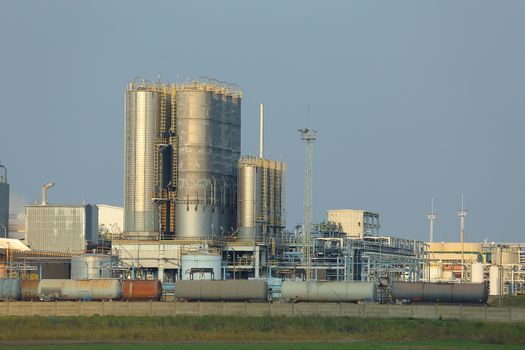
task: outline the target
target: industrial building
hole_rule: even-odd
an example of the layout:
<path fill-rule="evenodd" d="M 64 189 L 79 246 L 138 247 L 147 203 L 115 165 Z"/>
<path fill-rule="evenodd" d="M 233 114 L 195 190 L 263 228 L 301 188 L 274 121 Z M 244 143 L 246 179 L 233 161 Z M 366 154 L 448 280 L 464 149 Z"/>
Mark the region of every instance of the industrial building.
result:
<path fill-rule="evenodd" d="M 7 169 L 4 165 L 0 164 L 0 238 L 8 238 L 9 216 L 9 186 L 7 178 Z"/>
<path fill-rule="evenodd" d="M 264 106 L 260 110 L 260 150 L 258 156 L 240 156 L 241 92 L 235 86 L 213 80 L 181 84 L 133 82 L 126 89 L 125 188 L 124 231 L 120 238 L 112 241 L 113 254 L 118 257 L 123 277 L 157 278 L 165 282 L 188 279 L 268 279 L 277 291 L 281 279 L 310 279 L 344 281 L 378 281 L 382 279 L 417 280 L 423 276 L 425 254 L 425 246 L 422 242 L 379 236 L 379 213 L 361 210 L 332 210 L 327 225 L 304 224 L 297 232 L 286 232 L 285 201 L 286 163 L 264 158 Z M 316 131 L 304 129 L 301 138 L 312 146 Z"/>

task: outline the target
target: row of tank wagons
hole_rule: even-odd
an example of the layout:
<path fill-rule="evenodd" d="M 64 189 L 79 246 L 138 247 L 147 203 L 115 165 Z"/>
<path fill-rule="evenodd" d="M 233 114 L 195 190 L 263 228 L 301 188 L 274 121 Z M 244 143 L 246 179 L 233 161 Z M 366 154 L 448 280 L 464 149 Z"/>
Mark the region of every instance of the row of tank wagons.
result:
<path fill-rule="evenodd" d="M 266 280 L 183 280 L 176 282 L 174 292 L 175 299 L 183 301 L 239 301 L 262 302 L 268 301 L 270 292 Z M 376 298 L 376 287 L 374 283 L 366 282 L 341 282 L 297 281 L 283 281 L 281 288 L 281 302 L 374 302 Z"/>
<path fill-rule="evenodd" d="M 486 304 L 488 299 L 488 289 L 486 283 L 438 283 L 416 282 L 393 282 L 391 288 L 391 294 L 394 301 L 405 303 L 435 303 L 458 304 Z"/>
<path fill-rule="evenodd" d="M 350 303 L 373 302 L 378 302 L 378 290 L 374 282 L 343 282 L 321 281 L 282 281 L 280 302 L 346 302 Z M 195 301 L 268 301 L 271 293 L 265 280 L 187 280 L 176 282 L 174 293 L 176 300 Z M 391 289 L 392 300 L 413 303 L 479 304 L 486 304 L 488 297 L 488 290 L 485 283 L 471 283 L 467 284 L 449 283 L 401 282 L 393 282 Z"/>
<path fill-rule="evenodd" d="M 43 301 L 66 300 L 75 301 L 79 300 L 88 301 L 115 300 L 145 301 L 146 300 L 160 300 L 162 292 L 162 286 L 160 282 L 156 280 L 130 280 L 108 279 L 84 280 L 56 279 L 28 280 L 8 279 L 0 280 L 0 300 L 6 301 L 11 300 L 22 300 L 26 301 L 37 300 Z"/>

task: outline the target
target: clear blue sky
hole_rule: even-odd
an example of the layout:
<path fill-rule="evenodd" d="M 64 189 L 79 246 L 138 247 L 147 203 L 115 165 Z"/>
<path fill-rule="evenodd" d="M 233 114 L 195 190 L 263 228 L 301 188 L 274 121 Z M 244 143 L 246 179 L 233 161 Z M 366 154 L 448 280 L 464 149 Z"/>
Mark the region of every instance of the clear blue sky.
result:
<path fill-rule="evenodd" d="M 305 126 L 307 105 L 311 111 L 310 126 L 319 129 L 315 153 L 315 220 L 324 220 L 327 208 L 359 208 L 381 212 L 383 233 L 426 240 L 429 231 L 426 216 L 433 195 L 438 216 L 435 235 L 437 240 L 456 240 L 459 235 L 458 211 L 462 191 L 469 214 L 466 219 L 466 240 L 525 241 L 521 215 L 525 210 L 524 116 L 525 106 L 525 1 L 260 1 L 0 1 L 0 161 L 8 167 L 12 194 L 17 201 L 38 199 L 41 184 L 52 178 L 57 184 L 49 193 L 51 202 L 72 203 L 83 201 L 123 205 L 124 92 L 126 83 L 138 76 L 182 81 L 204 75 L 235 83 L 243 89 L 242 154 L 256 154 L 258 145 L 258 103 L 265 102 L 267 126 L 267 156 L 287 161 L 287 204 L 289 228 L 302 220 L 304 151 L 297 129 Z"/>

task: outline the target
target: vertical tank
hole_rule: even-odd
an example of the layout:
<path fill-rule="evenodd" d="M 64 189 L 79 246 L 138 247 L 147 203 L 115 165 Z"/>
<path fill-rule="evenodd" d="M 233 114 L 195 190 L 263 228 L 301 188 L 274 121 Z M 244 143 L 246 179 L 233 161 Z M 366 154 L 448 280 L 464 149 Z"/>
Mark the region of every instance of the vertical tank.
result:
<path fill-rule="evenodd" d="M 277 161 L 263 159 L 247 156 L 238 160 L 238 179 L 239 183 L 238 202 L 237 206 L 238 212 L 238 224 L 239 230 L 238 239 L 242 241 L 257 241 L 274 237 L 284 226 L 284 192 L 285 164 L 281 162 Z"/>
<path fill-rule="evenodd" d="M 491 265 L 490 267 L 489 274 L 489 292 L 491 296 L 496 296 L 501 294 L 501 283 L 500 270 L 499 266 L 495 265 Z"/>
<path fill-rule="evenodd" d="M 83 255 L 71 257 L 71 279 L 79 280 L 86 279 L 106 279 L 112 277 L 112 269 L 116 264 L 116 259 L 109 255 L 97 254 L 85 254 Z"/>
<path fill-rule="evenodd" d="M 145 239 L 157 237 L 159 230 L 159 214 L 158 207 L 153 203 L 152 198 L 156 190 L 155 166 L 157 161 L 158 154 L 155 143 L 159 136 L 161 108 L 161 93 L 142 86 L 137 87 L 131 82 L 126 93 L 125 142 L 125 218 L 124 228 L 125 234 L 130 238 Z"/>
<path fill-rule="evenodd" d="M 181 266 L 182 272 L 182 280 L 218 280 L 222 278 L 221 267 L 222 258 L 219 254 L 201 253 L 196 253 L 192 254 L 187 254 L 182 256 L 182 262 Z"/>
<path fill-rule="evenodd" d="M 471 277 L 472 275 L 471 282 L 474 283 L 483 283 L 484 281 L 484 264 L 480 263 L 473 263 L 471 267 Z"/>
<path fill-rule="evenodd" d="M 236 186 L 235 177 L 235 171 L 231 164 L 237 162 L 237 158 L 240 151 L 240 142 L 228 140 L 232 138 L 237 139 L 240 134 L 240 124 L 235 124 L 228 122 L 238 117 L 232 114 L 237 112 L 232 99 L 224 98 L 226 92 L 213 85 L 196 83 L 179 90 L 176 95 L 178 148 L 178 191 L 176 207 L 176 228 L 177 236 L 181 238 L 189 238 L 204 239 L 230 231 L 231 221 L 231 213 L 235 211 L 235 201 L 229 199 Z M 236 102 L 240 106 L 240 101 L 237 97 Z"/>
<path fill-rule="evenodd" d="M 8 238 L 9 214 L 9 185 L 7 181 L 7 168 L 0 164 L 0 238 Z"/>

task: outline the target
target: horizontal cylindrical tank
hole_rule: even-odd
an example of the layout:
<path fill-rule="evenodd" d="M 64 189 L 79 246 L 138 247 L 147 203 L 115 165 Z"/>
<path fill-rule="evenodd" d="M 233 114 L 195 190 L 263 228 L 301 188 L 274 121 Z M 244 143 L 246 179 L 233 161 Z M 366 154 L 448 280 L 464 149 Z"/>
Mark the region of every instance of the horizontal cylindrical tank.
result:
<path fill-rule="evenodd" d="M 472 283 L 483 283 L 484 281 L 484 264 L 480 263 L 473 263 L 471 267 L 471 279 Z"/>
<path fill-rule="evenodd" d="M 345 302 L 372 301 L 376 301 L 376 287 L 374 283 L 368 282 L 342 282 L 320 281 L 283 281 L 281 298 L 285 301 L 304 301 L 327 302 Z"/>
<path fill-rule="evenodd" d="M 21 283 L 21 288 L 22 300 L 39 300 L 39 296 L 40 280 L 22 280 Z"/>
<path fill-rule="evenodd" d="M 20 280 L 16 279 L 0 279 L 0 300 L 4 301 L 15 300 L 21 300 L 21 284 Z"/>
<path fill-rule="evenodd" d="M 221 280 L 217 281 L 209 280 L 184 280 L 176 282 L 174 294 L 177 299 L 188 300 L 215 301 L 267 301 L 268 287 L 266 280 Z"/>
<path fill-rule="evenodd" d="M 183 255 L 181 259 L 182 279 L 187 280 L 209 280 L 213 279 L 216 280 L 221 279 L 221 268 L 222 258 L 219 254 L 198 253 L 190 254 Z"/>
<path fill-rule="evenodd" d="M 122 280 L 122 300 L 160 300 L 162 292 L 162 285 L 160 281 L 156 280 Z"/>
<path fill-rule="evenodd" d="M 39 292 L 39 299 L 46 300 L 113 300 L 121 298 L 122 288 L 120 280 L 114 279 L 84 280 L 75 280 L 45 279 L 40 281 Z"/>
<path fill-rule="evenodd" d="M 501 284 L 500 267 L 496 265 L 492 265 L 490 266 L 489 275 L 489 279 L 490 295 L 492 296 L 496 296 L 501 294 Z"/>
<path fill-rule="evenodd" d="M 455 303 L 486 303 L 488 296 L 488 292 L 485 283 L 434 283 L 416 282 L 393 282 L 392 287 L 392 298 L 396 300 L 408 300 L 414 302 L 432 302 Z"/>
<path fill-rule="evenodd" d="M 71 279 L 77 280 L 86 279 L 104 279 L 111 278 L 113 265 L 117 263 L 111 255 L 95 254 L 83 254 L 85 255 L 75 256 L 71 258 Z"/>

